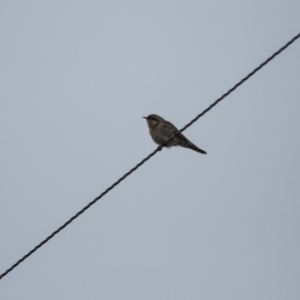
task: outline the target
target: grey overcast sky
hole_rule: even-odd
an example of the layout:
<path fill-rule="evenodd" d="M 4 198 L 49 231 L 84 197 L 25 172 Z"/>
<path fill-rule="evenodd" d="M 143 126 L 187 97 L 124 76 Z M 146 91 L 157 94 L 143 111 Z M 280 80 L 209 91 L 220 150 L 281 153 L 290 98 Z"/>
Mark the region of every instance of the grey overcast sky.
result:
<path fill-rule="evenodd" d="M 300 31 L 300 1 L 237 1 L 176 1 L 0 1 L 1 79 L 0 121 L 1 145 L 0 168 L 0 273 L 4 271 L 132 167 L 156 148 L 149 135 L 144 116 L 153 113 L 159 114 L 181 128 L 248 73 Z M 204 155 L 185 149 L 164 149 L 53 239 L 0 281 L 0 300 L 92 299 L 123 300 L 182 300 L 231 300 L 300 299 L 300 144 L 299 140 L 300 122 L 300 41 L 298 41 L 187 130 L 185 134 L 191 141 L 209 153 Z"/>

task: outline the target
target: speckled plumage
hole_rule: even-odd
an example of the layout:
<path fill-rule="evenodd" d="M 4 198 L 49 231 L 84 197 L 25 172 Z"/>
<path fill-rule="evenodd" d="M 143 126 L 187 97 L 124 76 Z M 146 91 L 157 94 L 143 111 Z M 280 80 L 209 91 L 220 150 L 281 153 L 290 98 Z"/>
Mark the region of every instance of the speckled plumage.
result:
<path fill-rule="evenodd" d="M 147 122 L 149 129 L 150 134 L 154 142 L 160 145 L 164 144 L 171 137 L 179 131 L 173 124 L 159 116 L 154 114 L 152 114 L 147 117 L 143 117 L 147 120 Z M 200 149 L 186 138 L 181 132 L 180 134 L 167 144 L 166 147 L 169 148 L 173 146 L 179 146 L 191 149 L 202 154 L 206 154 L 205 150 Z"/>

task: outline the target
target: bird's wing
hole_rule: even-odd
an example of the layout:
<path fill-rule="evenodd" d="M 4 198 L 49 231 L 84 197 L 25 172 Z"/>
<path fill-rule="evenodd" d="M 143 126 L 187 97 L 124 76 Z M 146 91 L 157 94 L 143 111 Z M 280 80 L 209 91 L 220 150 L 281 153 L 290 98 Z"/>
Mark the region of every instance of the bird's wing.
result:
<path fill-rule="evenodd" d="M 165 124 L 164 129 L 166 129 L 161 132 L 161 134 L 167 139 L 168 139 L 175 135 L 178 131 L 178 129 L 171 123 L 167 121 L 165 121 Z"/>

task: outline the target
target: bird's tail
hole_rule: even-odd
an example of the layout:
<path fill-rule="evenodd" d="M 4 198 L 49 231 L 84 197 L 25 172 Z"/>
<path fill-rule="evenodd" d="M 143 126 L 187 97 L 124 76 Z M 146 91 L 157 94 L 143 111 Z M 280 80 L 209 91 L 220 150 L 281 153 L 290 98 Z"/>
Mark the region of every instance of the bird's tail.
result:
<path fill-rule="evenodd" d="M 179 141 L 179 145 L 186 148 L 191 149 L 199 153 L 204 154 L 208 154 L 205 151 L 199 148 L 191 142 L 183 135 L 181 134 L 178 139 Z"/>
<path fill-rule="evenodd" d="M 188 146 L 191 146 L 189 148 L 193 150 L 202 154 L 207 154 L 207 152 L 199 148 L 193 144 Z"/>

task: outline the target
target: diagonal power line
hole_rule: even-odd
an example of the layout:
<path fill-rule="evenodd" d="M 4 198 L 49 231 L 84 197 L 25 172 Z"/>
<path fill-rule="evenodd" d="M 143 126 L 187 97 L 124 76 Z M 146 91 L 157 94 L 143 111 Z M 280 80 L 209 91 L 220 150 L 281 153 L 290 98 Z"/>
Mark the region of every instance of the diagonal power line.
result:
<path fill-rule="evenodd" d="M 4 272 L 0 276 L 0 280 L 14 269 L 21 263 L 30 256 L 41 247 L 45 244 L 57 234 L 66 227 L 78 217 L 115 187 L 135 171 L 153 156 L 164 147 L 167 143 L 189 127 L 226 97 L 230 94 L 251 77 L 258 71 L 262 68 L 287 48 L 300 37 L 300 33 L 299 33 L 295 36 L 288 42 L 251 72 L 237 83 L 230 89 L 220 97 L 201 113 L 199 114 L 180 130 L 172 137 L 162 145 L 158 147 L 138 164 L 120 178 L 97 197 L 78 212 L 41 242 L 20 259 Z"/>

